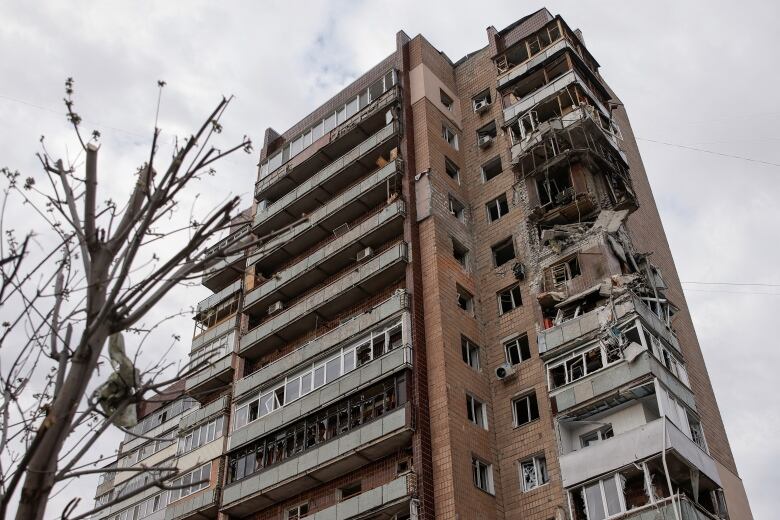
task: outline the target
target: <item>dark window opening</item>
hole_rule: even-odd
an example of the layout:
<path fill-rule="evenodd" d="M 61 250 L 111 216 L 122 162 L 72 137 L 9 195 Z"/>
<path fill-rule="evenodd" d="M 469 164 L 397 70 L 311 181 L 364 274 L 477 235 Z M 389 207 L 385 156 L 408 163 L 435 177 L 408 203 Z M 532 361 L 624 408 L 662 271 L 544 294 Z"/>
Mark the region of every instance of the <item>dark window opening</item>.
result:
<path fill-rule="evenodd" d="M 494 266 L 498 267 L 506 263 L 515 258 L 515 252 L 512 237 L 510 237 L 491 247 Z"/>
<path fill-rule="evenodd" d="M 500 156 L 496 156 L 481 167 L 483 180 L 485 182 L 489 181 L 497 176 L 502 173 L 502 165 Z"/>

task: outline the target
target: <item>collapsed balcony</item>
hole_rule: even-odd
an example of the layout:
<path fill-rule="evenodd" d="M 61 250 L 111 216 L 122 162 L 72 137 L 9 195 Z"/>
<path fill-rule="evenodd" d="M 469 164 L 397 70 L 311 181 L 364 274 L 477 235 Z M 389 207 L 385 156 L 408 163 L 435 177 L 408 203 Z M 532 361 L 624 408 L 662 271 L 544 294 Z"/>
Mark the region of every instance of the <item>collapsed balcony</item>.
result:
<path fill-rule="evenodd" d="M 389 85 L 374 88 L 373 85 L 342 107 L 345 112 L 338 110 L 310 130 L 284 146 L 260 166 L 260 177 L 255 188 L 255 197 L 256 201 L 267 200 L 272 203 L 295 188 L 331 162 L 332 158 L 341 156 L 354 148 L 368 136 L 376 133 L 383 127 L 391 123 L 393 118 L 392 114 L 400 96 L 398 89 L 395 85 L 395 73 L 391 70 L 383 80 Z M 381 77 L 377 83 L 383 83 Z"/>
<path fill-rule="evenodd" d="M 241 247 L 250 243 L 254 238 L 251 232 L 251 226 L 249 222 L 245 222 L 218 243 L 208 248 L 204 254 L 207 255 L 219 248 L 228 247 L 227 251 L 231 253 L 222 258 L 217 259 L 214 264 L 204 271 L 202 278 L 202 285 L 215 292 L 242 277 L 246 263 L 246 253 Z"/>
<path fill-rule="evenodd" d="M 278 432 L 231 452 L 228 458 L 228 485 L 224 487 L 222 512 L 232 515 L 242 516 L 289 498 L 315 486 L 351 472 L 371 461 L 378 460 L 395 452 L 407 444 L 411 438 L 411 410 L 407 403 L 406 374 L 400 374 L 298 421 Z"/>
<path fill-rule="evenodd" d="M 391 245 L 355 269 L 345 273 L 334 280 L 292 301 L 276 303 L 265 309 L 258 309 L 254 314 L 250 313 L 250 327 L 254 321 L 255 326 L 241 338 L 239 350 L 241 355 L 253 359 L 276 349 L 308 332 L 316 329 L 318 325 L 332 320 L 345 310 L 354 306 L 357 302 L 376 294 L 396 281 L 403 278 L 409 258 L 407 243 L 399 242 Z"/>
<path fill-rule="evenodd" d="M 590 150 L 575 150 L 561 151 L 541 169 L 535 170 L 533 174 L 524 176 L 530 211 L 528 218 L 542 229 L 562 224 L 579 223 L 594 219 L 599 210 L 608 209 L 615 211 L 623 209 L 634 210 L 637 206 L 629 176 Z"/>
<path fill-rule="evenodd" d="M 248 265 L 254 265 L 257 272 L 273 273 L 279 265 L 306 252 L 315 246 L 334 239 L 348 231 L 378 207 L 385 204 L 390 205 L 399 200 L 401 193 L 401 177 L 402 165 L 400 160 L 395 160 L 349 187 L 314 210 L 302 221 L 295 224 L 260 246 L 247 260 Z"/>
<path fill-rule="evenodd" d="M 382 246 L 403 234 L 403 223 L 405 216 L 405 207 L 403 201 L 397 200 L 361 222 L 357 223 L 342 235 L 337 236 L 312 252 L 264 279 L 257 276 L 257 285 L 244 296 L 243 312 L 251 314 L 264 311 L 273 301 L 290 301 L 347 268 L 366 261 L 377 252 L 382 250 Z"/>

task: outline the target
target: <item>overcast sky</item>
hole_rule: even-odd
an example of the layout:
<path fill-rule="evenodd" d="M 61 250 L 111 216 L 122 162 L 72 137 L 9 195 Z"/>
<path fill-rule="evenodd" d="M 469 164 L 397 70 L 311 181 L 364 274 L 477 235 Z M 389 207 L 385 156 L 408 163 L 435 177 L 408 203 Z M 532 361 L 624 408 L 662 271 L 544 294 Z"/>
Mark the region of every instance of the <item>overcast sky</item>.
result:
<path fill-rule="evenodd" d="M 101 179 L 121 187 L 132 182 L 134 167 L 144 161 L 153 122 L 157 79 L 167 80 L 159 122 L 168 140 L 195 127 L 223 94 L 237 96 L 225 120 L 227 141 L 249 134 L 260 144 L 267 125 L 282 132 L 395 49 L 395 31 L 403 29 L 411 36 L 421 33 L 454 61 L 487 44 L 485 27 L 501 28 L 544 5 L 536 1 L 396 2 L 264 2 L 168 2 L 66 2 L 0 2 L 0 120 L 0 165 L 39 174 L 33 155 L 43 133 L 54 151 L 73 150 L 61 106 L 63 80 L 70 75 L 76 79 L 78 108 L 88 127 L 102 130 Z M 545 5 L 584 32 L 586 43 L 601 65 L 603 74 L 628 109 L 671 246 L 682 281 L 780 284 L 778 271 L 780 207 L 773 198 L 780 193 L 780 167 L 658 144 L 654 140 L 780 164 L 780 116 L 778 59 L 780 4 L 768 1 L 571 1 L 551 1 Z M 775 518 L 780 447 L 774 440 L 780 428 L 780 404 L 775 383 L 780 351 L 770 326 L 780 308 L 780 287 L 688 284 L 686 293 L 737 463 L 757 519 Z M 206 207 L 234 193 L 249 205 L 257 156 L 240 155 L 223 162 L 216 177 L 205 182 L 197 204 Z M 95 481 L 86 479 L 58 494 L 48 516 L 54 518 L 67 500 L 81 494 L 91 506 Z M 176 292 L 158 312 L 162 314 L 197 302 L 208 294 L 202 288 Z M 182 318 L 171 329 L 186 338 L 178 348 L 181 357 L 188 351 L 193 322 Z M 117 445 L 115 434 L 100 448 L 107 454 Z"/>

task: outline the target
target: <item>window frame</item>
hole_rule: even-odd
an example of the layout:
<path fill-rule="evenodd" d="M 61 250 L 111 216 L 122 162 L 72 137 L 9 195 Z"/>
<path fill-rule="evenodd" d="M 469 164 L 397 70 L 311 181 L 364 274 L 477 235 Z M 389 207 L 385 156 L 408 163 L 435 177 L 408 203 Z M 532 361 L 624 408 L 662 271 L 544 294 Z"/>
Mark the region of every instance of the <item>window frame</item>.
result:
<path fill-rule="evenodd" d="M 480 358 L 481 354 L 481 350 L 479 346 L 464 335 L 461 335 L 461 357 L 465 364 L 474 370 L 479 372 L 481 369 L 481 362 Z"/>
<path fill-rule="evenodd" d="M 519 461 L 518 465 L 521 488 L 524 493 L 537 489 L 549 483 L 550 482 L 549 473 L 546 462 L 546 458 L 542 453 Z M 530 464 L 533 468 L 535 484 L 529 487 L 527 487 L 524 470 L 526 465 Z"/>
<path fill-rule="evenodd" d="M 510 236 L 496 243 L 491 246 L 491 254 L 493 266 L 494 268 L 498 268 L 508 263 L 517 258 L 517 254 L 515 247 L 513 236 Z M 507 247 L 511 247 L 512 252 L 512 256 L 508 258 L 500 263 L 498 264 L 497 253 L 506 249 Z"/>
<path fill-rule="evenodd" d="M 502 316 L 517 309 L 523 305 L 522 294 L 519 283 L 513 283 L 513 284 L 498 292 L 497 297 L 499 316 Z M 509 302 L 512 308 L 504 309 L 504 295 L 508 295 L 512 301 Z"/>
<path fill-rule="evenodd" d="M 448 177 L 452 179 L 460 185 L 460 168 L 455 162 L 445 155 L 444 156 L 444 170 Z M 454 171 L 454 174 L 450 173 Z"/>
<path fill-rule="evenodd" d="M 503 342 L 506 362 L 513 366 L 518 365 L 531 358 L 531 352 L 530 343 L 527 333 L 523 333 Z M 515 343 L 517 349 L 519 362 L 513 363 L 509 352 L 511 343 Z M 523 349 L 520 343 L 521 338 L 524 338 L 524 344 L 527 351 L 527 357 L 523 357 Z"/>
<path fill-rule="evenodd" d="M 509 213 L 510 209 L 509 202 L 505 192 L 502 193 L 485 204 L 488 223 L 493 224 Z M 496 218 L 493 217 L 492 210 L 495 206 L 496 213 Z M 505 208 L 502 213 L 502 201 Z"/>
<path fill-rule="evenodd" d="M 448 94 L 440 87 L 440 102 L 448 112 L 453 112 L 454 106 L 454 101 L 452 97 Z"/>
<path fill-rule="evenodd" d="M 475 487 L 489 494 L 494 495 L 495 491 L 493 479 L 493 465 L 476 456 L 472 455 L 472 479 Z M 483 477 L 479 469 L 484 469 L 484 477 Z"/>
<path fill-rule="evenodd" d="M 512 405 L 513 423 L 514 428 L 516 428 L 530 424 L 540 419 L 540 415 L 537 396 L 535 390 L 532 390 L 521 395 L 511 400 Z M 517 412 L 517 405 L 522 401 L 527 401 L 526 407 L 527 415 L 529 420 L 520 424 L 519 420 L 519 416 Z M 534 418 L 533 416 L 534 407 L 537 415 Z M 532 400 L 535 404 L 533 407 L 531 404 Z"/>
<path fill-rule="evenodd" d="M 459 150 L 459 138 L 457 132 L 453 130 L 450 126 L 445 123 L 442 123 L 442 138 L 449 146 L 455 150 Z"/>
<path fill-rule="evenodd" d="M 476 397 L 470 392 L 466 392 L 466 398 L 467 418 L 469 422 L 485 430 L 489 430 L 487 414 L 487 407 L 485 403 Z"/>

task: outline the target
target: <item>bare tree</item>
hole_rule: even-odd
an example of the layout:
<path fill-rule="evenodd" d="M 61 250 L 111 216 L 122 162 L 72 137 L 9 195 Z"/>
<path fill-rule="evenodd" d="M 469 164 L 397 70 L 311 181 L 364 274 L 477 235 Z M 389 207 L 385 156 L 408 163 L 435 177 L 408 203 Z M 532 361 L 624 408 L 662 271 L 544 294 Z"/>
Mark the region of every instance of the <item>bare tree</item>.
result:
<path fill-rule="evenodd" d="M 193 135 L 173 145 L 170 160 L 159 159 L 160 133 L 156 120 L 149 151 L 134 176 L 110 170 L 112 185 L 131 178 L 130 194 L 124 206 L 103 198 L 108 179 L 99 173 L 99 132 L 85 138 L 73 99 L 73 80 L 67 79 L 65 103 L 78 146 L 77 156 L 64 160 L 51 155 L 42 137 L 39 158 L 43 175 L 23 179 L 18 172 L 2 168 L 6 183 L 0 216 L 0 307 L 2 311 L 0 379 L 0 519 L 6 518 L 11 500 L 19 497 L 16 519 L 42 519 L 54 486 L 97 470 L 89 456 L 90 449 L 111 424 L 132 426 L 136 402 L 170 382 L 162 380 L 167 364 L 141 374 L 124 350 L 122 331 L 138 331 L 145 316 L 173 288 L 198 276 L 221 257 L 235 253 L 229 244 L 205 249 L 208 240 L 229 227 L 240 201 L 235 196 L 198 219 L 191 215 L 183 226 L 174 217 L 188 189 L 205 175 L 213 175 L 215 162 L 239 150 L 252 151 L 248 137 L 222 151 L 209 143 L 223 130 L 220 121 L 230 101 L 223 98 Z M 96 392 L 88 391 L 107 356 L 113 369 Z M 163 486 L 163 482 L 176 468 L 159 468 L 152 485 Z M 66 518 L 77 503 L 72 502 L 61 515 Z M 149 471 L 142 465 L 129 471 Z M 40 228 L 31 223 L 36 218 Z"/>

